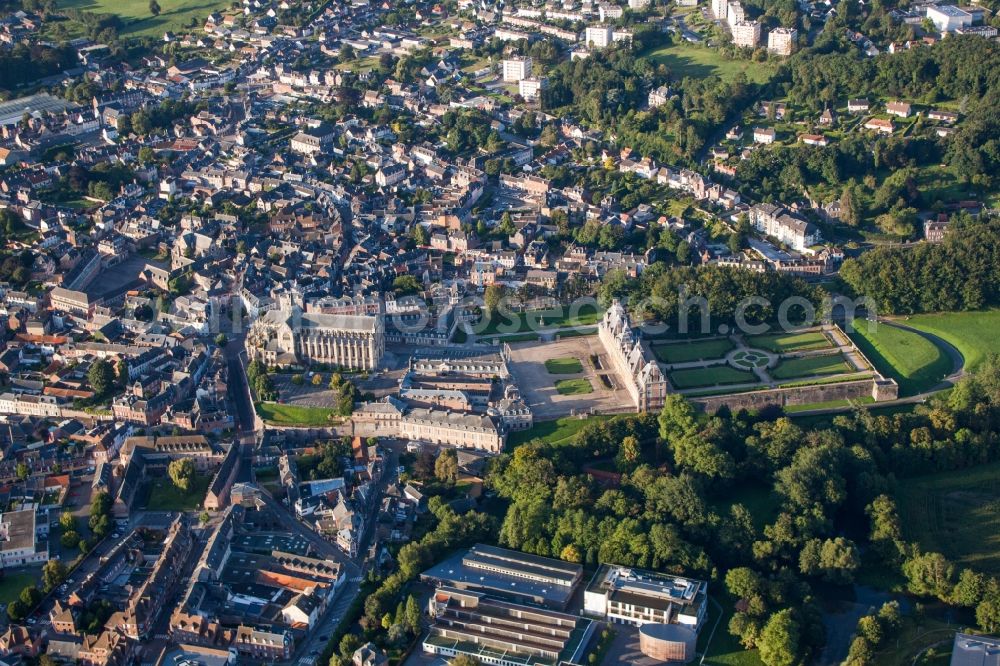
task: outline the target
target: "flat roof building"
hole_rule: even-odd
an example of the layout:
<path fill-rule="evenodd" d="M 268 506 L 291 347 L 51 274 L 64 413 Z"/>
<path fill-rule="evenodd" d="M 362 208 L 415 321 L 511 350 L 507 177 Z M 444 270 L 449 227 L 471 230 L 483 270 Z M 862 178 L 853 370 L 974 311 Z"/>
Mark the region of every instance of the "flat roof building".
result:
<path fill-rule="evenodd" d="M 590 620 L 573 615 L 512 603 L 477 592 L 442 586 L 431 597 L 428 610 L 432 620 L 429 632 L 423 641 L 424 652 L 451 658 L 465 653 L 483 663 L 500 666 L 555 665 L 561 663 L 579 663 L 576 658 L 585 650 L 593 625 Z"/>
<path fill-rule="evenodd" d="M 954 639 L 950 666 L 1000 666 L 1000 638 L 988 636 L 977 636 L 960 633 L 956 633 Z"/>
<path fill-rule="evenodd" d="M 421 580 L 432 582 L 462 590 L 471 590 L 489 593 L 516 601 L 533 603 L 553 608 L 565 609 L 582 579 L 582 566 L 553 559 L 482 544 L 477 544 L 465 552 L 451 557 L 421 574 Z"/>
<path fill-rule="evenodd" d="M 48 551 L 46 542 L 37 540 L 35 509 L 30 508 L 17 511 L 6 512 L 0 515 L 0 560 L 4 567 L 12 567 L 48 561 Z"/>
<path fill-rule="evenodd" d="M 697 632 L 703 624 L 707 609 L 707 582 L 650 571 L 614 565 L 604 564 L 597 571 L 584 593 L 584 612 L 604 618 L 616 623 L 640 626 L 650 623 L 686 625 Z"/>

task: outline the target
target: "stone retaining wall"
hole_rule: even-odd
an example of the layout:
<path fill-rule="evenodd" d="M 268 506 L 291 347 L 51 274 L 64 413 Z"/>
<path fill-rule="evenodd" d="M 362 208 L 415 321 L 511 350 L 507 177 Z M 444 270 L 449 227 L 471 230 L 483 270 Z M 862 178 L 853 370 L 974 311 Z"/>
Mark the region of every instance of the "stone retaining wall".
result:
<path fill-rule="evenodd" d="M 708 413 L 713 413 L 724 405 L 735 411 L 740 409 L 755 410 L 770 406 L 784 406 L 814 404 L 843 400 L 855 400 L 865 398 L 872 398 L 879 402 L 896 399 L 898 395 L 898 385 L 892 380 L 869 378 L 861 380 L 797 387 L 773 389 L 714 396 L 690 397 L 690 401 L 698 405 Z"/>

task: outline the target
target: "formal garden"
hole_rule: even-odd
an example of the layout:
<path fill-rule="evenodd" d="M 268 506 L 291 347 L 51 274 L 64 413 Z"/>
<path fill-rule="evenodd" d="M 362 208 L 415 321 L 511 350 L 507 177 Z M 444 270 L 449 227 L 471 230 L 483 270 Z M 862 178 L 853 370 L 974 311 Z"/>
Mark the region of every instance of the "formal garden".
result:
<path fill-rule="evenodd" d="M 717 389 L 721 392 L 767 388 L 781 388 L 791 379 L 800 385 L 831 382 L 831 378 L 848 381 L 872 376 L 872 366 L 847 337 L 832 327 L 782 333 L 772 333 L 748 336 L 737 335 L 687 340 L 658 340 L 651 344 L 652 352 L 663 365 L 672 387 L 680 392 L 695 391 L 701 396 L 706 389 Z"/>

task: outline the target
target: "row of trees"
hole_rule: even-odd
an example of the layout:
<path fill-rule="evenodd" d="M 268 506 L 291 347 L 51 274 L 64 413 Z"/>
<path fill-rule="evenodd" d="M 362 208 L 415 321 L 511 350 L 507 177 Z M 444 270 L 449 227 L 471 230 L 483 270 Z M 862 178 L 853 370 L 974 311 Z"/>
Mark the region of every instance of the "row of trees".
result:
<path fill-rule="evenodd" d="M 246 371 L 249 385 L 256 399 L 263 401 L 275 401 L 278 397 L 278 392 L 269 374 L 265 365 L 256 358 L 247 367 Z"/>
<path fill-rule="evenodd" d="M 733 324 L 738 315 L 743 316 L 748 324 L 775 322 L 780 307 L 791 299 L 804 299 L 820 314 L 825 292 L 801 279 L 776 272 L 757 273 L 729 267 L 709 266 L 672 268 L 662 262 L 651 264 L 637 279 L 631 279 L 620 272 L 609 272 L 598 289 L 598 299 L 606 305 L 614 298 L 628 300 L 631 311 L 642 317 L 655 317 L 675 330 L 682 320 L 687 321 L 690 331 L 714 334 L 714 330 L 700 331 L 701 318 L 707 311 L 711 325 Z M 798 323 L 805 310 L 798 306 L 789 308 L 788 316 Z M 749 299 L 759 299 L 760 294 L 767 294 L 768 298 L 750 303 Z"/>

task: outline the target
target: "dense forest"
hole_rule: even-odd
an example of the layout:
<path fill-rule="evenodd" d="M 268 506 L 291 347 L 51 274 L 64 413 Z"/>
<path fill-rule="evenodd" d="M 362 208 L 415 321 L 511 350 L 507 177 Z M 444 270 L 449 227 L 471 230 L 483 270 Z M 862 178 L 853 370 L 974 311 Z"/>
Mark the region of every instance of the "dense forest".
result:
<path fill-rule="evenodd" d="M 705 577 L 726 588 L 733 600 L 742 600 L 728 627 L 746 647 L 758 647 L 766 664 L 794 664 L 805 660 L 825 641 L 814 596 L 816 584 L 850 584 L 861 567 L 884 567 L 900 576 L 911 593 L 975 609 L 980 626 L 992 630 L 1000 619 L 1000 585 L 976 571 L 960 571 L 940 554 L 922 552 L 917 544 L 905 542 L 893 492 L 905 477 L 926 472 L 958 469 L 1000 459 L 1000 360 L 994 358 L 950 393 L 911 413 L 875 416 L 864 410 L 834 418 L 830 427 L 806 429 L 778 413 L 721 412 L 702 418 L 682 396 L 672 395 L 660 415 L 632 416 L 588 424 L 568 445 L 534 440 L 495 460 L 487 483 L 510 503 L 500 531 L 501 545 L 590 565 L 607 561 Z M 860 628 L 848 663 L 871 664 L 881 633 Z M 606 471 L 609 465 L 622 475 L 619 484 L 600 486 L 586 470 L 592 464 Z M 747 488 L 770 495 L 776 505 L 772 512 L 744 503 Z M 898 608 L 887 607 L 872 620 L 887 632 L 898 619 Z"/>
<path fill-rule="evenodd" d="M 68 47 L 52 47 L 36 43 L 29 46 L 23 43 L 18 43 L 11 49 L 3 51 L 0 55 L 0 88 L 8 90 L 25 84 L 36 83 L 41 79 L 57 74 L 76 65 L 77 59 L 75 51 Z"/>
<path fill-rule="evenodd" d="M 944 241 L 939 244 L 924 243 L 911 247 L 882 247 L 866 252 L 857 258 L 847 260 L 841 268 L 840 277 L 855 292 L 872 300 L 881 314 L 909 314 L 927 312 L 977 309 L 1000 303 L 1000 220 L 993 218 L 978 220 L 963 218 L 954 220 Z"/>

